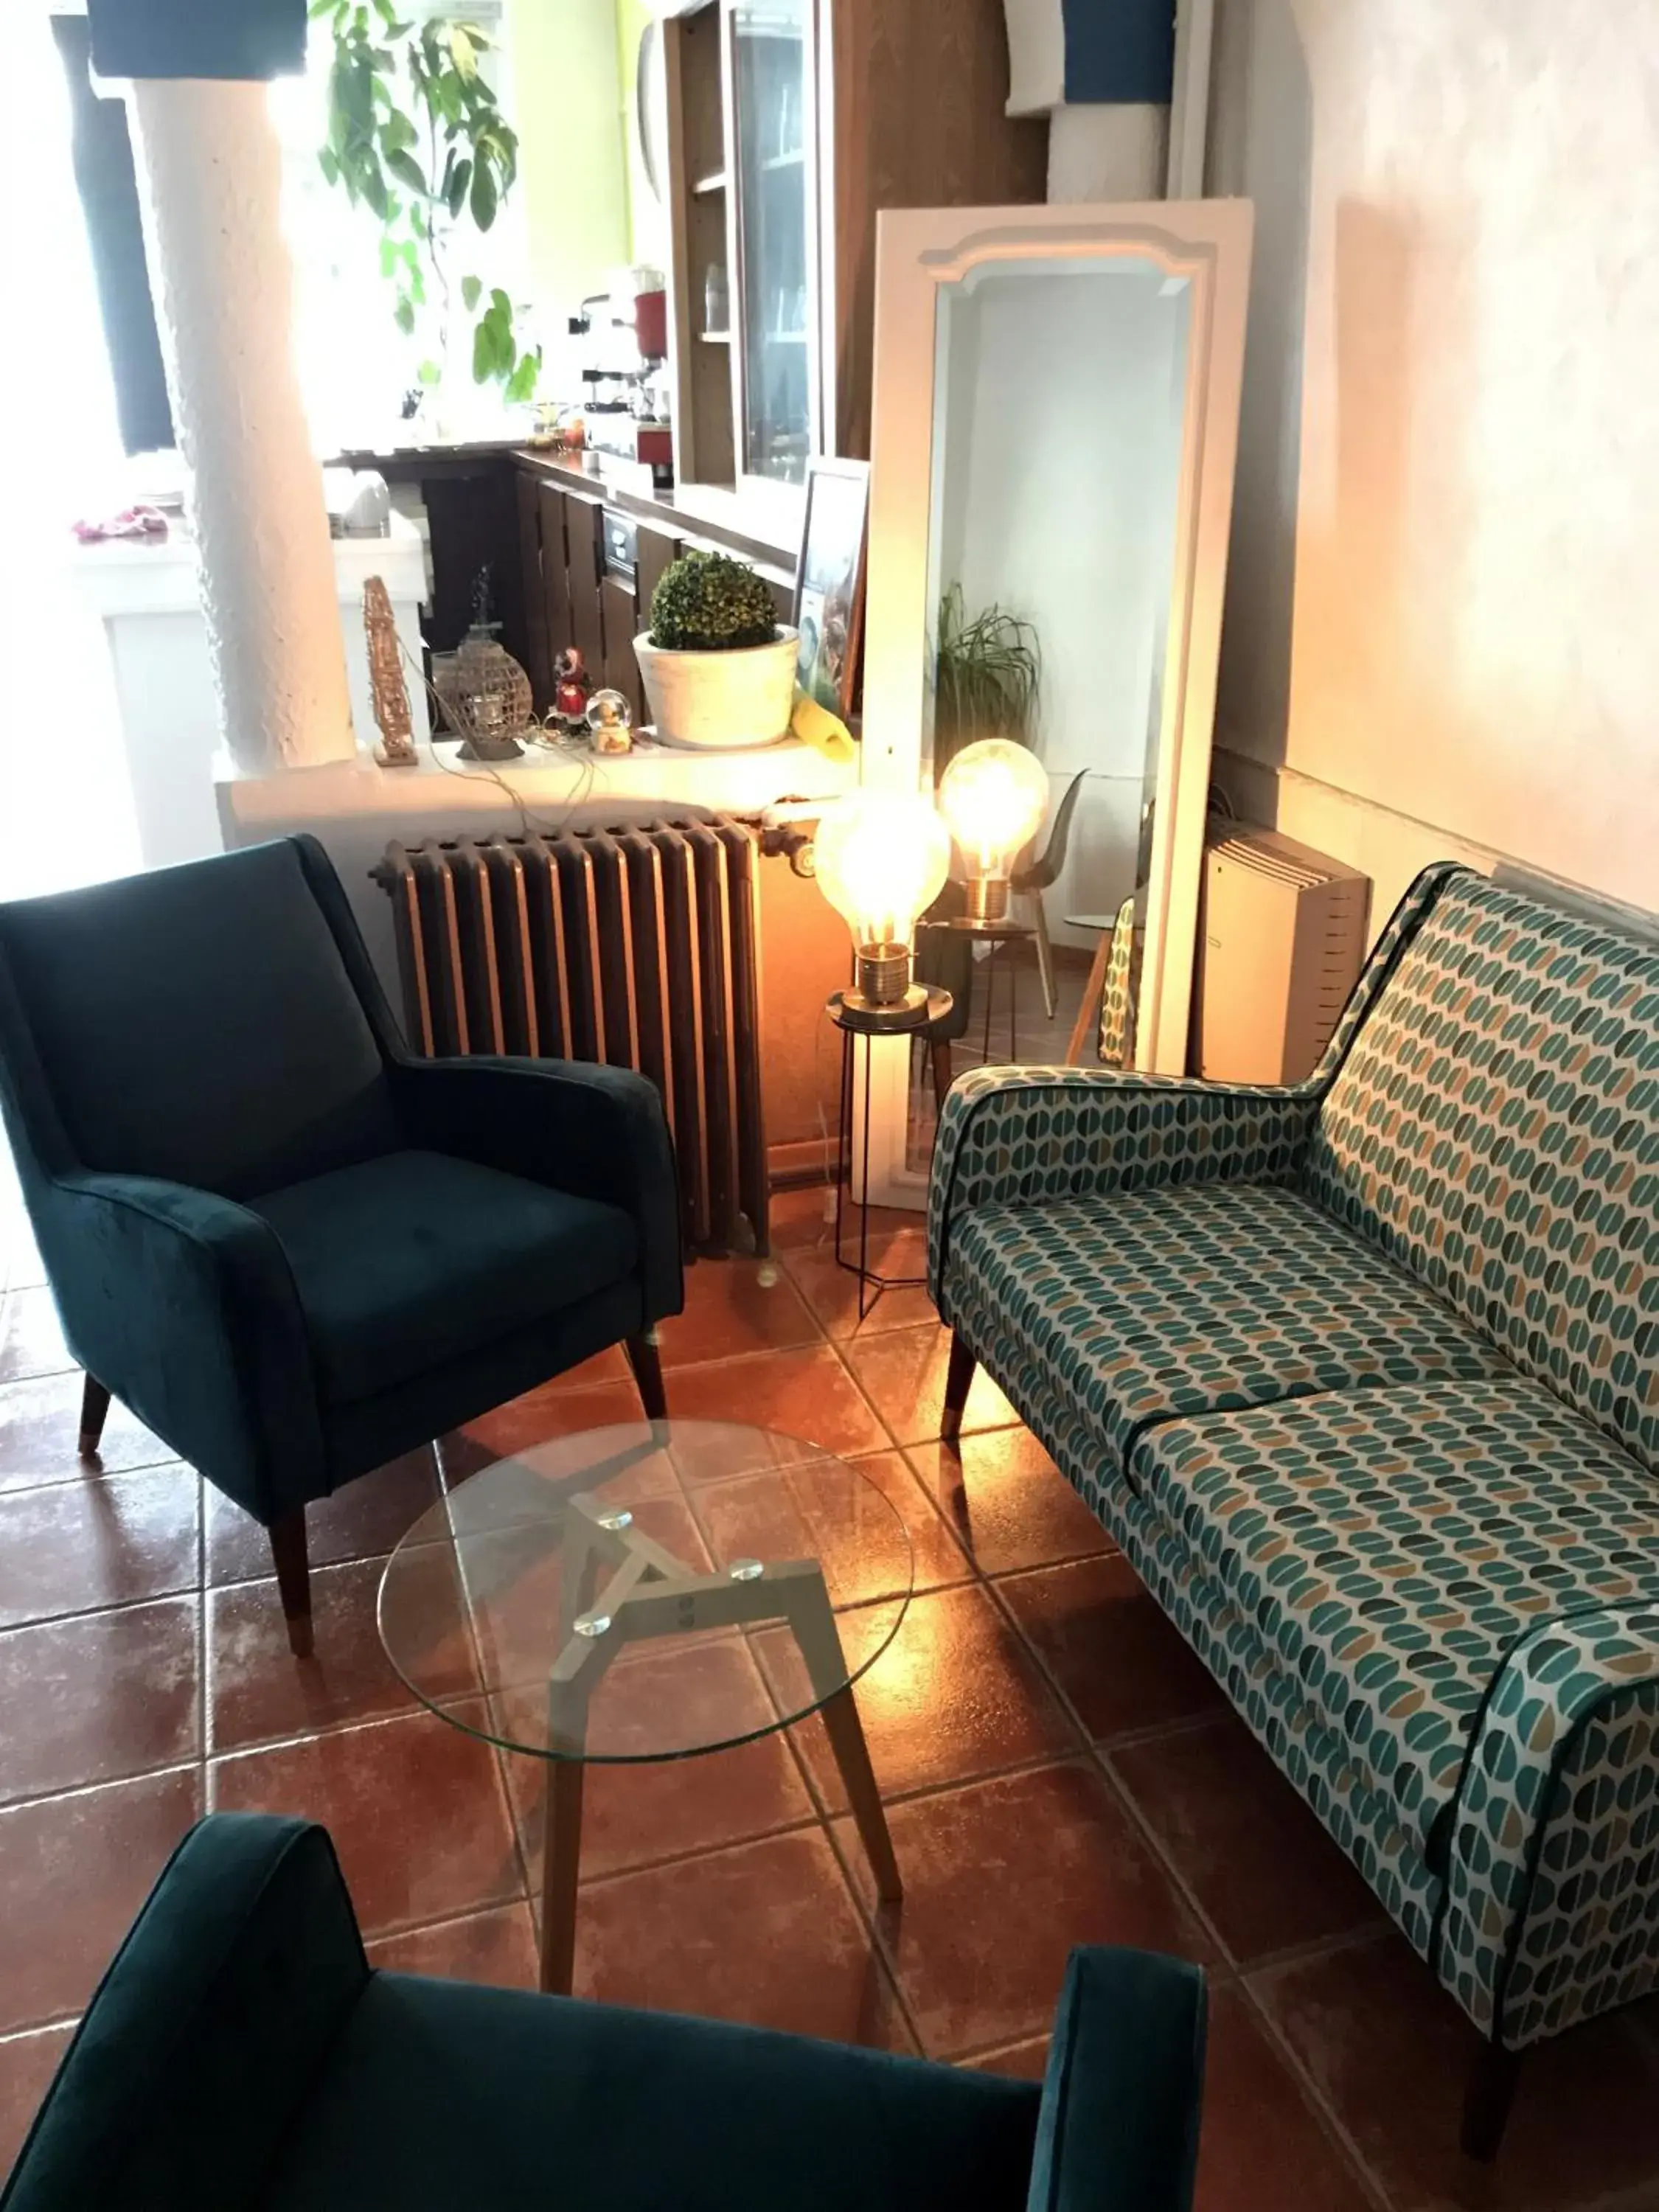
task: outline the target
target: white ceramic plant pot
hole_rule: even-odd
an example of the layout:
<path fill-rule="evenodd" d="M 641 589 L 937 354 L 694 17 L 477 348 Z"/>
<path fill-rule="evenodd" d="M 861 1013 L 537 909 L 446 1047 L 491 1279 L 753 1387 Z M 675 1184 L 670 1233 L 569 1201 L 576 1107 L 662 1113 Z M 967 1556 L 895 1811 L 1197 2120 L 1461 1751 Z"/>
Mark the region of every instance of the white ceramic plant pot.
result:
<path fill-rule="evenodd" d="M 652 646 L 648 631 L 635 637 L 635 646 L 651 718 L 660 742 L 702 750 L 743 749 L 769 744 L 787 735 L 793 708 L 798 653 L 798 631 L 781 624 L 777 640 L 760 646 L 721 652 L 671 650 Z"/>

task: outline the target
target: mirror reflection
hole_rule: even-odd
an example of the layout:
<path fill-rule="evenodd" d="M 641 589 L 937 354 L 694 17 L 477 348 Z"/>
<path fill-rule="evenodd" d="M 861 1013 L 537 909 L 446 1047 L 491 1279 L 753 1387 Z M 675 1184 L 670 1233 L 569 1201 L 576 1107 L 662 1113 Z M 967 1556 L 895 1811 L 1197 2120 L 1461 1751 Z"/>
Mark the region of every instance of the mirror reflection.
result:
<path fill-rule="evenodd" d="M 1131 1049 L 1121 1014 L 1133 988 L 1133 922 L 1119 914 L 1145 881 L 1164 690 L 1189 337 L 1190 285 L 1146 257 L 1027 257 L 980 264 L 937 295 L 927 597 L 934 615 L 924 760 L 958 836 L 957 864 L 918 942 L 918 974 L 951 990 L 955 1004 L 915 1056 L 910 1116 L 912 1164 L 925 1167 L 939 1097 L 955 1074 L 986 1061 L 1059 1062 L 1101 1055 L 1100 1019 L 1110 981 L 1119 997 L 1103 1042 L 1109 1057 Z M 1007 892 L 984 884 L 986 856 L 968 851 L 962 811 L 945 779 L 967 748 L 1008 740 L 1041 765 L 1040 818 L 1006 866 Z M 1006 794 L 980 800 L 1021 828 L 1022 778 L 1010 772 Z"/>

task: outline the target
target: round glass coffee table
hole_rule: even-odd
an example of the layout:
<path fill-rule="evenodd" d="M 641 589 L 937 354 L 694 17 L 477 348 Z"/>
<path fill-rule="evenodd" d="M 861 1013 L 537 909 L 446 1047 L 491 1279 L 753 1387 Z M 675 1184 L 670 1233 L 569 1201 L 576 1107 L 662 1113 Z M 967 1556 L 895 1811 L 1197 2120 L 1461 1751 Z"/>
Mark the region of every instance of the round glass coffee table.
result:
<path fill-rule="evenodd" d="M 810 1443 L 760 1428 L 694 1420 L 623 1425 L 557 1438 L 496 1462 L 462 1483 L 413 1524 L 387 1562 L 378 1594 L 380 1636 L 394 1668 L 412 1692 L 448 1724 L 545 1763 L 541 1930 L 541 1987 L 568 1993 L 572 1983 L 585 1765 L 675 1761 L 736 1746 L 821 1713 L 880 1897 L 897 1899 L 900 1880 L 852 1688 L 892 1639 L 908 1605 L 914 1572 L 910 1540 L 896 1507 L 870 1479 Z"/>

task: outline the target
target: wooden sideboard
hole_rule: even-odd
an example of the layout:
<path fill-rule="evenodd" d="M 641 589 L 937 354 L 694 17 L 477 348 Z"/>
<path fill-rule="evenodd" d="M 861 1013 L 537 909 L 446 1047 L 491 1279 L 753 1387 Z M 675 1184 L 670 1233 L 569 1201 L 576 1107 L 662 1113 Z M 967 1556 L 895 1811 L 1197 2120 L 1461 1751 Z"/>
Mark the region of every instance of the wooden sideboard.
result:
<path fill-rule="evenodd" d="M 553 661 L 568 645 L 580 647 L 592 682 L 622 690 L 642 720 L 644 705 L 632 640 L 648 623 L 651 595 L 664 569 L 689 543 L 727 550 L 751 562 L 769 586 L 781 622 L 791 617 L 795 556 L 744 526 L 738 501 L 668 494 L 650 497 L 614 490 L 570 463 L 524 447 L 489 444 L 349 453 L 338 457 L 343 466 L 376 470 L 394 487 L 416 489 L 426 511 L 432 596 L 422 633 L 429 653 L 453 652 L 471 618 L 476 578 L 486 568 L 501 643 L 527 669 L 538 713 L 551 705 Z M 606 518 L 633 540 L 634 574 L 627 576 L 606 556 Z"/>

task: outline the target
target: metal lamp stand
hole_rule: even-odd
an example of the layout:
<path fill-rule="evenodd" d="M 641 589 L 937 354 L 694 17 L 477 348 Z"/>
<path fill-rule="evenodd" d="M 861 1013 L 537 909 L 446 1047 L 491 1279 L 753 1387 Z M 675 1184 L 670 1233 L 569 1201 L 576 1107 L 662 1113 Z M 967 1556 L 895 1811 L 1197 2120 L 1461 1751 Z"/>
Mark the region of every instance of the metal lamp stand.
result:
<path fill-rule="evenodd" d="M 890 1277 L 870 1267 L 868 1183 L 872 1042 L 877 1037 L 912 1036 L 949 1013 L 953 1003 L 951 993 L 937 987 L 915 985 L 897 1005 L 880 1006 L 862 999 L 857 993 L 835 992 L 826 1002 L 826 1011 L 843 1036 L 836 1193 L 836 1258 L 839 1265 L 859 1278 L 859 1317 L 861 1321 L 884 1291 L 925 1285 L 925 1276 Z M 864 1089 L 858 1141 L 860 1188 L 866 1193 L 860 1212 L 858 1260 L 849 1260 L 843 1253 L 844 1208 L 852 1183 L 854 1148 L 854 1048 L 861 1038 L 864 1048 Z"/>

